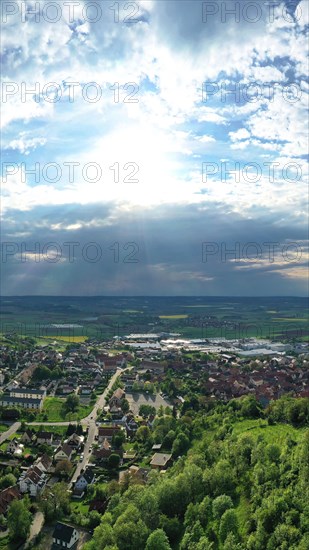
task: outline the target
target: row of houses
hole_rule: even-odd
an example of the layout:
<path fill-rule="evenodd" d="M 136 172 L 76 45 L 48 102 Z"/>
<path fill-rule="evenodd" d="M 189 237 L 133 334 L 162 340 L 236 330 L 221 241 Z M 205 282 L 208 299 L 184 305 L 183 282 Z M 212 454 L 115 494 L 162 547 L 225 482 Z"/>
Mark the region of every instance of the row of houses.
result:
<path fill-rule="evenodd" d="M 46 390 L 28 388 L 14 387 L 9 391 L 9 395 L 3 394 L 0 399 L 0 406 L 5 407 L 20 407 L 25 409 L 42 410 L 44 398 L 46 397 Z"/>

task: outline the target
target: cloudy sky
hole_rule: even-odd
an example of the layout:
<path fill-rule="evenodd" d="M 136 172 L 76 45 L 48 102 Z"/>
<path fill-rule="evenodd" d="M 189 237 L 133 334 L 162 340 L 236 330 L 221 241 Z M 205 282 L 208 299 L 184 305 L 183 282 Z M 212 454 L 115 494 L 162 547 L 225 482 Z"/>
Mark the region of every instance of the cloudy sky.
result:
<path fill-rule="evenodd" d="M 307 295 L 308 230 L 308 196 L 307 119 L 308 95 L 307 62 L 308 0 L 293 1 L 147 0 L 132 2 L 54 0 L 16 2 L 3 0 L 2 5 L 2 179 L 2 248 L 1 253 L 2 295 L 261 295 Z"/>

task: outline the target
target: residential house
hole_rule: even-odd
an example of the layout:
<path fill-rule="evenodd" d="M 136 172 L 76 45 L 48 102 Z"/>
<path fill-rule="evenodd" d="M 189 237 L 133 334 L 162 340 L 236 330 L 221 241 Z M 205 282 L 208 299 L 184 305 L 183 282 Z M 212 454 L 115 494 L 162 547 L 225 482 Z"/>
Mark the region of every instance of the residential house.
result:
<path fill-rule="evenodd" d="M 75 483 L 74 490 L 74 494 L 78 494 L 82 495 L 89 485 L 93 483 L 95 479 L 95 473 L 94 475 L 93 469 L 88 467 L 85 470 L 78 478 Z"/>
<path fill-rule="evenodd" d="M 157 374 L 164 373 L 165 369 L 165 367 L 163 364 L 156 361 L 147 360 L 143 360 L 140 366 L 140 368 Z"/>
<path fill-rule="evenodd" d="M 32 496 L 35 497 L 42 492 L 46 485 L 47 481 L 47 477 L 46 473 L 42 471 L 38 466 L 32 465 L 28 470 L 23 472 L 18 481 L 18 486 L 21 493 L 28 493 Z"/>
<path fill-rule="evenodd" d="M 39 431 L 37 434 L 37 444 L 41 444 L 52 445 L 53 439 L 53 435 L 55 435 L 51 432 L 43 431 Z"/>
<path fill-rule="evenodd" d="M 79 539 L 79 532 L 73 527 L 67 524 L 61 522 L 57 522 L 57 523 L 53 532 L 53 545 L 57 548 L 62 548 L 71 549 L 75 548 Z"/>
<path fill-rule="evenodd" d="M 128 468 L 128 470 L 124 470 L 119 472 L 119 483 L 124 483 L 126 479 L 127 475 L 137 483 L 141 483 L 145 484 L 147 481 L 149 470 L 140 467 L 135 465 L 133 465 Z"/>
<path fill-rule="evenodd" d="M 36 433 L 32 430 L 28 428 L 27 428 L 23 434 L 20 440 L 22 443 L 27 444 L 31 444 L 33 441 L 35 434 Z"/>
<path fill-rule="evenodd" d="M 167 468 L 170 465 L 172 456 L 171 454 L 163 453 L 155 453 L 152 458 L 151 462 L 150 463 L 152 469 L 163 470 Z"/>
<path fill-rule="evenodd" d="M 0 406 L 5 407 L 20 407 L 26 409 L 37 410 L 41 410 L 43 405 L 43 401 L 42 399 L 38 399 L 18 397 L 13 397 L 5 395 L 2 395 L 0 399 Z"/>
<path fill-rule="evenodd" d="M 1 514 L 5 515 L 11 502 L 16 499 L 20 500 L 22 496 L 20 492 L 17 487 L 12 487 L 4 488 L 0 493 L 0 514 Z"/>
<path fill-rule="evenodd" d="M 52 463 L 52 459 L 46 454 L 44 454 L 40 457 L 38 457 L 34 463 L 34 466 L 36 466 L 43 472 L 48 472 L 50 468 Z"/>
<path fill-rule="evenodd" d="M 89 395 L 93 392 L 94 388 L 94 387 L 93 383 L 84 383 L 86 384 L 81 384 L 79 389 L 79 393 L 82 395 Z"/>
<path fill-rule="evenodd" d="M 121 388 L 117 388 L 114 392 L 112 396 L 109 401 L 109 405 L 110 411 L 113 407 L 120 408 L 121 410 L 121 406 L 123 401 L 125 397 L 125 391 Z"/>
<path fill-rule="evenodd" d="M 66 460 L 70 460 L 73 452 L 72 448 L 66 443 L 65 442 L 62 446 L 58 447 L 59 448 L 55 451 L 54 458 L 55 461 Z"/>
<path fill-rule="evenodd" d="M 102 445 L 100 448 L 96 449 L 93 451 L 93 455 L 96 461 L 98 461 L 107 462 L 111 454 L 117 454 L 120 458 L 122 464 L 123 456 L 123 451 L 119 449 L 112 449 L 108 442 L 107 443 L 107 439 Z"/>
<path fill-rule="evenodd" d="M 12 454 L 16 456 L 21 456 L 24 448 L 24 445 L 19 442 L 20 441 L 15 438 L 9 442 L 7 446 L 7 453 Z"/>
<path fill-rule="evenodd" d="M 84 442 L 84 436 L 81 436 L 75 433 L 74 433 L 69 436 L 69 438 L 64 442 L 72 448 L 72 450 L 79 450 L 82 445 Z"/>
<path fill-rule="evenodd" d="M 125 418 L 125 424 L 124 424 L 126 431 L 127 436 L 130 437 L 134 437 L 138 428 L 138 425 L 134 418 L 134 415 L 132 414 L 128 414 Z"/>
<path fill-rule="evenodd" d="M 119 427 L 121 426 L 100 426 L 98 429 L 98 442 L 100 443 L 107 439 L 107 441 L 111 442 L 114 436 L 120 433 L 121 428 Z"/>
<path fill-rule="evenodd" d="M 52 447 L 54 448 L 58 448 L 62 443 L 62 438 L 60 434 L 55 433 L 53 434 Z"/>
<path fill-rule="evenodd" d="M 46 390 L 37 389 L 29 388 L 22 388 L 18 387 L 13 389 L 10 392 L 10 397 L 14 397 L 30 399 L 36 399 L 43 400 L 46 396 Z"/>

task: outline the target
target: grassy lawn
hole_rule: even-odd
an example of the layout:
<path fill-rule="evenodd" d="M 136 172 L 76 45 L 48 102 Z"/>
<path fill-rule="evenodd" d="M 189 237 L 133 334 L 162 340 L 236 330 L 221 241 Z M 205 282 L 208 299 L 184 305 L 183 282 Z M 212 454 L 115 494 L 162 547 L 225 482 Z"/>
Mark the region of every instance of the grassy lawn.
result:
<path fill-rule="evenodd" d="M 80 405 L 75 413 L 67 413 L 64 407 L 65 399 L 60 398 L 56 397 L 47 397 L 44 401 L 44 406 L 42 412 L 37 415 L 36 420 L 37 421 L 55 422 L 80 420 L 86 416 L 90 413 L 93 407 L 92 405 L 84 406 Z M 47 414 L 47 418 L 43 415 Z"/>
<path fill-rule="evenodd" d="M 49 431 L 50 431 L 61 436 L 63 436 L 66 434 L 67 430 L 67 426 L 60 426 L 56 424 L 54 425 L 50 425 L 46 426 L 46 430 Z M 26 427 L 28 427 L 32 430 L 38 432 L 38 431 L 42 431 L 42 428 L 44 428 L 44 426 L 36 426 L 30 425 Z"/>
<path fill-rule="evenodd" d="M 79 513 L 86 515 L 88 514 L 89 510 L 89 504 L 84 501 L 80 501 L 76 502 L 75 501 L 71 501 L 70 505 L 72 512 Z"/>
<path fill-rule="evenodd" d="M 1 424 L 0 425 L 0 433 L 6 432 L 10 427 L 9 425 Z"/>
<path fill-rule="evenodd" d="M 262 435 L 266 443 L 274 443 L 282 444 L 286 439 L 289 436 L 296 440 L 301 439 L 306 428 L 294 428 L 293 426 L 285 424 L 268 425 L 266 421 L 260 419 L 256 420 L 245 420 L 234 424 L 233 434 L 242 436 L 243 435 L 249 435 L 255 438 Z"/>

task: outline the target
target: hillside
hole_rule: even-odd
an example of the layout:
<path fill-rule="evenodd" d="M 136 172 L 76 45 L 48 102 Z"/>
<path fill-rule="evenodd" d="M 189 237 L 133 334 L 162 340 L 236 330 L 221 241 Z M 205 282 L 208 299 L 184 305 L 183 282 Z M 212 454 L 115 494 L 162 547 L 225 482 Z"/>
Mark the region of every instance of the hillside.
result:
<path fill-rule="evenodd" d="M 97 494 L 109 496 L 107 509 L 95 530 L 91 541 L 84 546 L 84 550 L 166 550 L 170 549 L 191 550 L 307 550 L 309 542 L 308 534 L 309 500 L 308 484 L 309 430 L 305 428 L 308 421 L 308 400 L 281 399 L 270 406 L 266 412 L 260 410 L 251 398 L 232 400 L 228 405 L 216 404 L 207 413 L 203 412 L 188 414 L 177 420 L 177 425 L 173 435 L 189 447 L 186 456 L 179 446 L 179 457 L 171 468 L 164 473 L 151 472 L 146 486 L 127 478 L 120 488 L 114 481 L 107 487 L 97 486 Z M 169 437 L 174 418 L 165 415 L 159 422 L 161 430 Z M 287 417 L 294 417 L 293 425 Z"/>

